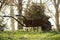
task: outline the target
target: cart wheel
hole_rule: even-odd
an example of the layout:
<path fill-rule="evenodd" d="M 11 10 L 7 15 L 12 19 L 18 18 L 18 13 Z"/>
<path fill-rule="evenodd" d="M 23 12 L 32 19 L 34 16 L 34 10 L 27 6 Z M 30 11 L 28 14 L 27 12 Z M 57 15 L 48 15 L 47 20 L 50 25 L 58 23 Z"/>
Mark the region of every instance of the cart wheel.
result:
<path fill-rule="evenodd" d="M 48 26 L 44 25 L 40 28 L 42 28 L 42 31 L 50 31 L 51 29 L 51 25 L 50 27 L 51 24 L 48 20 L 47 25 L 50 25 Z"/>
<path fill-rule="evenodd" d="M 50 22 L 48 21 L 47 25 L 51 25 L 47 27 L 48 29 L 48 31 L 50 31 L 52 27 Z"/>

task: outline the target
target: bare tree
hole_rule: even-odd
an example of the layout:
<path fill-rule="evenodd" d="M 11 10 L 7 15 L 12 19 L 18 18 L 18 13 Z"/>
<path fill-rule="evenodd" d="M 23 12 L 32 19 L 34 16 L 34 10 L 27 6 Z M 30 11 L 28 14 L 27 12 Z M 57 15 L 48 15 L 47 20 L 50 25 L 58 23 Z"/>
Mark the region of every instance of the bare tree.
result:
<path fill-rule="evenodd" d="M 3 7 L 7 4 L 7 0 L 0 0 L 0 12 L 2 8 L 5 8 Z"/>
<path fill-rule="evenodd" d="M 42 3 L 42 0 L 40 0 L 40 3 Z"/>
<path fill-rule="evenodd" d="M 18 0 L 18 7 L 17 5 L 18 11 L 18 15 L 22 15 L 22 1 L 24 0 Z M 22 29 L 23 28 L 18 22 L 18 29 Z M 18 19 L 21 23 L 22 20 L 19 19 L 22 17 L 18 17 Z"/>
<path fill-rule="evenodd" d="M 12 30 L 15 30 L 14 23 L 14 19 L 11 18 L 11 22 L 10 25 L 12 28 Z M 13 16 L 14 16 L 14 11 L 13 6 L 10 6 L 10 15 Z M 11 5 L 14 1 L 15 0 L 10 0 Z"/>
<path fill-rule="evenodd" d="M 58 11 L 59 8 L 60 0 L 54 0 L 54 4 L 56 12 L 55 14 L 56 26 L 58 31 L 60 31 L 59 20 L 59 9 Z M 56 1 L 57 1 L 57 2 L 56 3 Z"/>
<path fill-rule="evenodd" d="M 57 31 L 60 31 L 59 19 L 59 8 L 60 0 L 51 0 L 51 3 L 52 1 L 54 8 L 55 6 L 55 16 L 53 15 L 55 17 L 55 21 L 57 22 L 55 22 L 57 29 Z M 51 12 L 51 11 L 50 10 L 50 12 Z"/>

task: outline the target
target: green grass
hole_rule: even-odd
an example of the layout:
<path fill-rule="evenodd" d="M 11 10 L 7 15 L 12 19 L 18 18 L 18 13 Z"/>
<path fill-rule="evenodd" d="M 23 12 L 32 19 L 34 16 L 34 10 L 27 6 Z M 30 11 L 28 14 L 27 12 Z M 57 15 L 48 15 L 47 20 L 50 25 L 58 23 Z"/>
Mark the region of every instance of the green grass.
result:
<path fill-rule="evenodd" d="M 0 32 L 0 40 L 60 40 L 60 34 L 55 32 L 33 32 L 21 31 L 13 31 L 15 32 L 3 31 L 5 32 Z"/>

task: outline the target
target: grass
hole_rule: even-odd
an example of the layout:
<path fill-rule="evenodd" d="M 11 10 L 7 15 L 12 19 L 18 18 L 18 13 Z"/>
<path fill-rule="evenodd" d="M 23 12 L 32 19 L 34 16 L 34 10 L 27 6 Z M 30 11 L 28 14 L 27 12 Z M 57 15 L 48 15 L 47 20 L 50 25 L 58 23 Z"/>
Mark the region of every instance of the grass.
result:
<path fill-rule="evenodd" d="M 60 34 L 55 32 L 33 32 L 21 31 L 13 31 L 15 32 L 9 31 L 11 32 L 7 31 L 3 31 L 5 32 L 0 32 L 0 40 L 60 40 Z"/>

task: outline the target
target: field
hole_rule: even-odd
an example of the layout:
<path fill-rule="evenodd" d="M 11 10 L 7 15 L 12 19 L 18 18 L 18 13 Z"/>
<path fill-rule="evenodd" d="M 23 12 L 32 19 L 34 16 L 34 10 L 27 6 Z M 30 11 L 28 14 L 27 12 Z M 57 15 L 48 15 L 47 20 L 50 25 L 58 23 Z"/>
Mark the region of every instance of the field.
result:
<path fill-rule="evenodd" d="M 54 32 L 33 32 L 21 31 L 13 31 L 15 32 L 11 31 L 3 31 L 5 32 L 0 32 L 0 40 L 60 40 L 60 33 Z"/>

